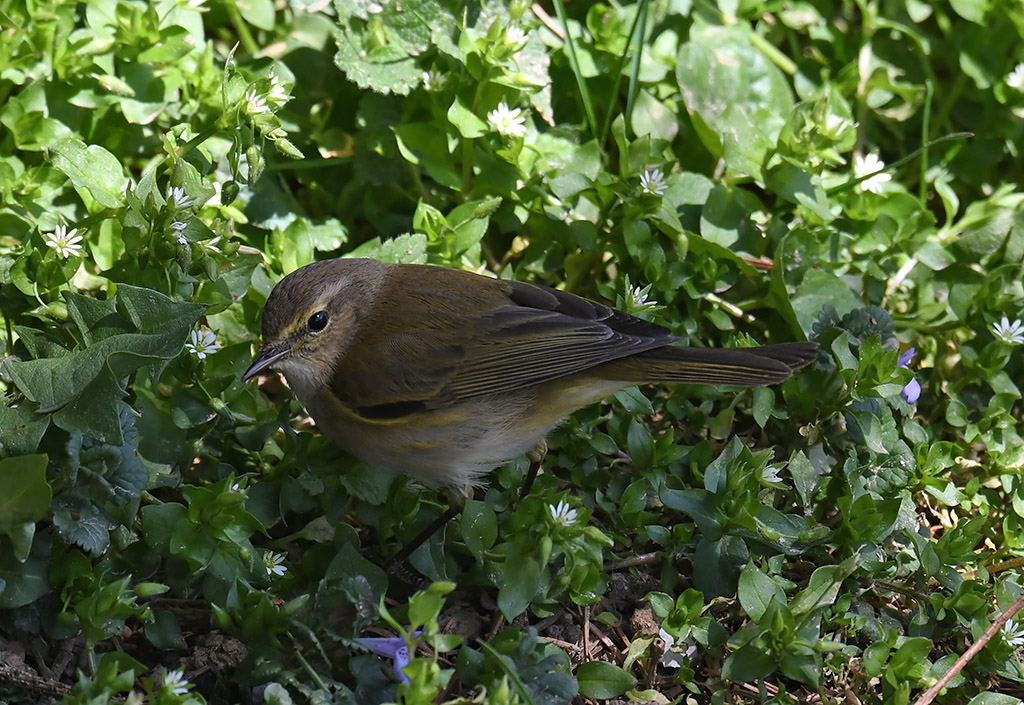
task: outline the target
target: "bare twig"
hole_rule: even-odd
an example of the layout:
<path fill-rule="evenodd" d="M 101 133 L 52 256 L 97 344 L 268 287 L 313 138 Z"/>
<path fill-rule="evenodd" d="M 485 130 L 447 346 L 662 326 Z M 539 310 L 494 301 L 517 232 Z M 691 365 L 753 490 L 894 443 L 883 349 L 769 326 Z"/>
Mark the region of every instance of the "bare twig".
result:
<path fill-rule="evenodd" d="M 656 561 L 662 557 L 663 553 L 659 551 L 652 552 L 628 557 L 606 566 L 605 570 L 610 572 L 619 570 L 630 567 L 652 563 Z"/>
<path fill-rule="evenodd" d="M 1024 556 L 1011 559 L 993 564 L 989 566 L 986 566 L 986 570 L 991 574 L 1013 568 L 1024 566 Z"/>
<path fill-rule="evenodd" d="M 557 36 L 564 41 L 565 37 L 563 30 L 558 24 L 546 11 L 539 3 L 534 3 L 531 8 L 532 11 L 546 28 L 552 32 Z"/>
<path fill-rule="evenodd" d="M 985 632 L 964 654 L 960 656 L 950 669 L 930 688 L 915 701 L 914 705 L 929 705 L 940 691 L 995 635 L 1009 619 L 1015 615 L 1024 605 L 1024 595 L 1021 595 L 1010 608 L 996 619 Z"/>

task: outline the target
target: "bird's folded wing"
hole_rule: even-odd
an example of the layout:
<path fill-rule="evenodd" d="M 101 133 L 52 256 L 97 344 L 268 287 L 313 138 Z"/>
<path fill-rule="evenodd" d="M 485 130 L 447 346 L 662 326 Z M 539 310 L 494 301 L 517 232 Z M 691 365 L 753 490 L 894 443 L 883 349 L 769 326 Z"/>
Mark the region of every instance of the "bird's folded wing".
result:
<path fill-rule="evenodd" d="M 432 292 L 430 281 L 421 282 L 420 296 L 402 301 L 401 319 L 408 325 L 402 330 L 379 326 L 371 330 L 360 330 L 353 347 L 336 371 L 331 385 L 336 395 L 356 412 L 372 418 L 395 418 L 420 410 L 445 406 L 459 399 L 508 392 L 580 372 L 609 361 L 670 344 L 674 339 L 665 328 L 565 292 L 518 282 L 489 282 L 477 291 L 468 280 L 455 298 L 442 285 Z"/>

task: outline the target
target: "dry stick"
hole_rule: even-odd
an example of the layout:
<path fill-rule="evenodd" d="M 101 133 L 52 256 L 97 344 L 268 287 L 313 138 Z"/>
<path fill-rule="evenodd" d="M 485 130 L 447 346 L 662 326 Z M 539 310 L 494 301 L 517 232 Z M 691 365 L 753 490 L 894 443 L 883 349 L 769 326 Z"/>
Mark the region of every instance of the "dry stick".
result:
<path fill-rule="evenodd" d="M 627 557 L 604 567 L 606 571 L 611 572 L 634 566 L 642 565 L 654 562 L 662 557 L 663 553 L 660 551 L 653 552 Z"/>
<path fill-rule="evenodd" d="M 583 652 L 584 660 L 588 661 L 591 660 L 590 645 L 589 635 L 590 629 L 590 608 L 588 604 L 584 609 L 583 643 Z"/>
<path fill-rule="evenodd" d="M 534 3 L 531 8 L 533 12 L 544 25 L 552 32 L 564 41 L 565 39 L 564 33 L 561 27 L 550 16 L 539 3 Z"/>
<path fill-rule="evenodd" d="M 996 619 L 985 632 L 954 664 L 937 682 L 915 701 L 914 705 L 927 705 L 932 702 L 941 689 L 965 666 L 976 653 L 982 649 L 1010 618 L 1014 616 L 1024 605 L 1024 594 L 1013 603 L 1010 608 Z"/>
<path fill-rule="evenodd" d="M 1024 557 L 1018 557 L 987 566 L 986 569 L 990 574 L 1011 568 L 1024 566 Z"/>

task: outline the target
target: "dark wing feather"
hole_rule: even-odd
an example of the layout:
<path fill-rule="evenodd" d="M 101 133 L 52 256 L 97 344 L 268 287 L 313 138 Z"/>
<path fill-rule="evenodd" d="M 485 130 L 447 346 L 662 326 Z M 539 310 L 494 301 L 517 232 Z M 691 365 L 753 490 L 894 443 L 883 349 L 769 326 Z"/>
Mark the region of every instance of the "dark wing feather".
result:
<path fill-rule="evenodd" d="M 436 408 L 466 397 L 503 393 L 570 375 L 617 359 L 670 344 L 675 340 L 666 329 L 574 295 L 535 285 L 493 280 L 460 271 L 412 265 L 395 267 L 391 281 L 375 298 L 373 320 L 361 321 L 353 343 L 336 371 L 331 385 L 337 397 L 354 408 L 379 419 L 411 409 Z"/>
<path fill-rule="evenodd" d="M 557 290 L 513 281 L 509 305 L 498 308 L 480 320 L 477 335 L 466 347 L 467 355 L 449 384 L 450 391 L 458 398 L 506 392 L 577 373 L 607 362 L 671 344 L 674 339 L 664 328 L 594 302 Z"/>

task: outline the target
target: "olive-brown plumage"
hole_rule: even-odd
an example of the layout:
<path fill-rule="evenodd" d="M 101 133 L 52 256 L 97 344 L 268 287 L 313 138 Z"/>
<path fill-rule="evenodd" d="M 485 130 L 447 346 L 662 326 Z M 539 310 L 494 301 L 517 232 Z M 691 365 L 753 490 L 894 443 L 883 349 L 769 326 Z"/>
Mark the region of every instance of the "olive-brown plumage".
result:
<path fill-rule="evenodd" d="M 577 408 L 637 383 L 678 382 L 756 386 L 783 381 L 816 358 L 817 344 L 801 342 L 742 349 L 683 348 L 665 328 L 568 293 L 536 285 L 495 279 L 441 267 L 391 264 L 363 259 L 337 259 L 314 263 L 289 274 L 274 288 L 263 312 L 263 350 L 244 376 L 245 381 L 267 367 L 279 368 L 324 435 L 371 465 L 393 473 L 407 473 L 432 486 L 446 485 L 465 491 L 491 469 L 533 448 L 563 418 Z"/>

